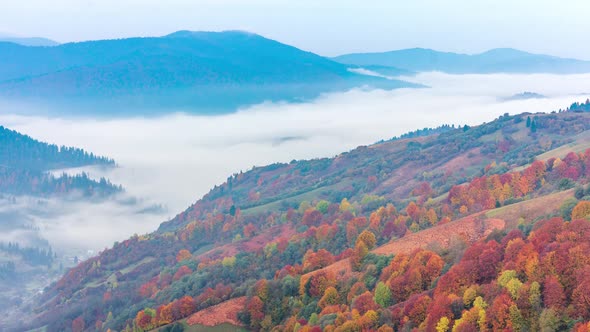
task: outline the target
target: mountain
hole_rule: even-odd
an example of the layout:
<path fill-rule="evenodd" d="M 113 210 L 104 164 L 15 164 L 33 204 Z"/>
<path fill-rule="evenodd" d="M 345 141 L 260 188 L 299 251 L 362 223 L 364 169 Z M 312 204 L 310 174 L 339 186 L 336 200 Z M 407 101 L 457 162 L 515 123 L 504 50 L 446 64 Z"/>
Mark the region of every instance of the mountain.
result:
<path fill-rule="evenodd" d="M 143 108 L 142 113 L 155 109 L 173 108 L 202 113 L 233 110 L 237 107 L 270 100 L 300 101 L 315 97 L 321 93 L 344 90 L 365 85 L 389 89 L 401 87 L 416 86 L 409 83 L 353 73 L 344 65 L 314 54 L 250 33 L 237 31 L 217 32 L 200 32 L 180 31 L 163 37 L 108 40 L 64 44 L 54 47 L 26 47 L 9 43 L 0 43 L 0 97 L 92 107 L 103 113 L 117 114 L 122 108 L 131 109 Z"/>
<path fill-rule="evenodd" d="M 508 48 L 493 49 L 484 53 L 471 55 L 436 51 L 430 49 L 415 48 L 388 52 L 376 53 L 359 53 L 342 55 L 332 59 L 343 64 L 361 66 L 377 65 L 382 66 L 391 66 L 418 72 L 438 71 L 457 74 L 480 73 L 484 74 L 493 73 L 551 73 L 562 74 L 585 73 L 590 72 L 590 61 L 584 61 L 530 53 Z"/>
<path fill-rule="evenodd" d="M 38 37 L 22 37 L 4 36 L 0 36 L 0 42 L 6 42 L 18 44 L 23 46 L 46 47 L 56 46 L 61 44 L 57 42 L 46 38 Z"/>
<path fill-rule="evenodd" d="M 32 316 L 7 317 L 22 329 L 40 327 L 50 330 L 148 331 L 163 325 L 161 331 L 206 329 L 214 325 L 223 330 L 238 331 L 240 325 L 252 330 L 331 330 L 340 331 L 381 330 L 450 330 L 455 324 L 469 330 L 539 329 L 552 326 L 567 330 L 590 320 L 590 306 L 584 300 L 588 285 L 590 224 L 584 218 L 590 216 L 590 113 L 562 112 L 558 113 L 506 115 L 480 126 L 424 130 L 328 158 L 269 165 L 234 175 L 151 234 L 137 235 L 76 266 L 38 297 Z"/>

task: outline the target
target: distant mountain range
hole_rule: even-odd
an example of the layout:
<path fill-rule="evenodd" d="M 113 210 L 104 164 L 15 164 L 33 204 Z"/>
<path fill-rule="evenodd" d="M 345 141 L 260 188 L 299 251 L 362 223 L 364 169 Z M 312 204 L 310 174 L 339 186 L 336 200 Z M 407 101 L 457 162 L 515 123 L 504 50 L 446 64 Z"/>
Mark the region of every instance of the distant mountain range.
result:
<path fill-rule="evenodd" d="M 101 112 L 117 113 L 117 108 L 103 106 L 116 106 L 150 108 L 173 107 L 190 110 L 197 109 L 200 113 L 232 110 L 240 106 L 268 101 L 298 101 L 315 97 L 324 92 L 339 91 L 366 85 L 372 87 L 388 89 L 415 86 L 410 83 L 356 73 L 349 70 L 349 66 L 251 33 L 237 31 L 217 32 L 200 32 L 180 31 L 163 37 L 137 38 L 70 43 L 52 47 L 27 47 L 11 43 L 0 43 L 0 96 L 39 101 L 101 107 Z"/>
<path fill-rule="evenodd" d="M 4 36 L 0 35 L 0 42 L 8 42 L 17 44 L 25 46 L 44 47 L 56 46 L 61 44 L 57 42 L 46 38 L 38 37 L 22 37 Z"/>
<path fill-rule="evenodd" d="M 213 32 L 179 31 L 162 37 L 133 38 L 60 44 L 36 38 L 26 40 L 0 36 L 0 99 L 34 102 L 44 105 L 58 106 L 61 111 L 75 114 L 118 115 L 156 114 L 171 110 L 202 114 L 213 114 L 234 111 L 241 107 L 268 101 L 302 102 L 312 99 L 323 93 L 343 91 L 359 87 L 389 89 L 420 86 L 393 78 L 425 71 L 441 71 L 451 73 L 575 73 L 590 72 L 590 62 L 533 54 L 511 49 L 497 49 L 476 55 L 446 53 L 425 49 L 412 49 L 381 53 L 349 54 L 330 59 L 251 33 L 239 31 Z"/>
<path fill-rule="evenodd" d="M 388 52 L 376 53 L 359 53 L 342 55 L 332 59 L 343 64 L 359 66 L 388 66 L 417 72 L 438 71 L 455 74 L 478 73 L 552 73 L 561 74 L 584 73 L 590 72 L 590 61 L 585 61 L 573 59 L 568 59 L 545 55 L 534 54 L 508 48 L 495 49 L 479 54 L 470 55 L 435 51 L 430 49 L 415 48 Z"/>

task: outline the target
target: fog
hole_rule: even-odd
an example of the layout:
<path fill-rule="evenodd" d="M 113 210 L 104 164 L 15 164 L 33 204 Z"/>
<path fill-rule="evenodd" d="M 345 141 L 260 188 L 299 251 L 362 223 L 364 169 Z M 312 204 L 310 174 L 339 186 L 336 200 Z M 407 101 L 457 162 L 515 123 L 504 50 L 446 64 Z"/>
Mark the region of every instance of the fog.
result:
<path fill-rule="evenodd" d="M 135 233 L 139 234 L 155 230 L 161 222 L 184 210 L 215 185 L 223 182 L 232 173 L 275 162 L 288 162 L 294 159 L 329 157 L 361 145 L 366 145 L 420 128 L 451 124 L 475 125 L 496 118 L 503 113 L 548 112 L 566 107 L 575 101 L 584 101 L 590 94 L 590 75 L 451 75 L 439 73 L 427 73 L 403 79 L 431 86 L 423 89 L 402 89 L 391 91 L 356 89 L 348 92 L 324 95 L 310 103 L 298 104 L 267 103 L 240 110 L 233 114 L 217 116 L 199 116 L 176 113 L 167 116 L 147 118 L 90 119 L 11 114 L 9 109 L 1 105 L 0 124 L 38 139 L 56 144 L 81 147 L 97 154 L 114 158 L 119 166 L 113 170 L 85 169 L 94 177 L 104 176 L 127 189 L 124 195 L 108 201 L 93 203 L 47 200 L 43 213 L 32 216 L 44 236 L 58 249 L 100 249 Z M 506 98 L 527 91 L 542 94 L 548 98 L 506 101 Z M 151 209 L 153 204 L 163 204 L 165 210 Z M 135 205 L 127 202 L 129 197 L 140 199 Z M 28 109 L 26 114 L 34 114 L 35 110 Z"/>

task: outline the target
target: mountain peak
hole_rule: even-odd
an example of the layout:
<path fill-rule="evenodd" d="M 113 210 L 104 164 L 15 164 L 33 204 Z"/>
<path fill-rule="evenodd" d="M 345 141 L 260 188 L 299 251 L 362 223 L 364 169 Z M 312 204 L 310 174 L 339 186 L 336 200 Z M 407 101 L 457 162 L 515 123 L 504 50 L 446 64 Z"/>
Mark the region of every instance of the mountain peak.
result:
<path fill-rule="evenodd" d="M 260 36 L 251 32 L 240 30 L 235 30 L 213 31 L 201 31 L 181 30 L 178 31 L 174 32 L 164 36 L 166 38 L 201 38 L 205 36 L 214 36 L 231 35 L 254 36 Z"/>
<path fill-rule="evenodd" d="M 501 56 L 529 56 L 534 54 L 530 53 L 520 50 L 512 48 L 494 48 L 480 54 L 480 55 Z"/>

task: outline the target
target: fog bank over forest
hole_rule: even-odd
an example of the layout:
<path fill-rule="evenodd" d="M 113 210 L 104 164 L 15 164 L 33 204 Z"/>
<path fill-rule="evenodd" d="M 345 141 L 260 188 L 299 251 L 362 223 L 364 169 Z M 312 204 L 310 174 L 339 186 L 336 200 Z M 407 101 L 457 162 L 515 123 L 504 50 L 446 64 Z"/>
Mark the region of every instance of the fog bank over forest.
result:
<path fill-rule="evenodd" d="M 343 93 L 325 95 L 310 103 L 300 104 L 262 104 L 227 115 L 215 116 L 194 116 L 178 113 L 154 118 L 94 119 L 39 116 L 44 110 L 27 109 L 22 104 L 13 109 L 26 110 L 28 115 L 14 114 L 7 104 L 0 102 L 3 110 L 0 121 L 5 126 L 41 140 L 61 145 L 75 146 L 116 159 L 119 167 L 109 170 L 91 168 L 86 170 L 94 177 L 105 176 L 126 189 L 124 196 L 102 202 L 91 203 L 45 202 L 53 214 L 37 213 L 31 217 L 52 244 L 59 242 L 62 248 L 102 249 L 137 232 L 148 232 L 156 229 L 159 223 L 180 212 L 233 173 L 276 162 L 288 162 L 294 159 L 329 157 L 348 150 L 417 129 L 445 124 L 476 125 L 493 119 L 505 113 L 548 112 L 566 107 L 575 101 L 583 101 L 590 96 L 590 75 L 450 75 L 439 73 L 426 73 L 402 79 L 431 86 L 424 89 L 402 89 L 390 91 L 358 89 Z M 545 96 L 537 99 L 506 99 L 526 91 Z M 130 196 L 141 200 L 136 204 L 127 204 Z M 165 209 L 153 208 L 161 203 Z"/>

